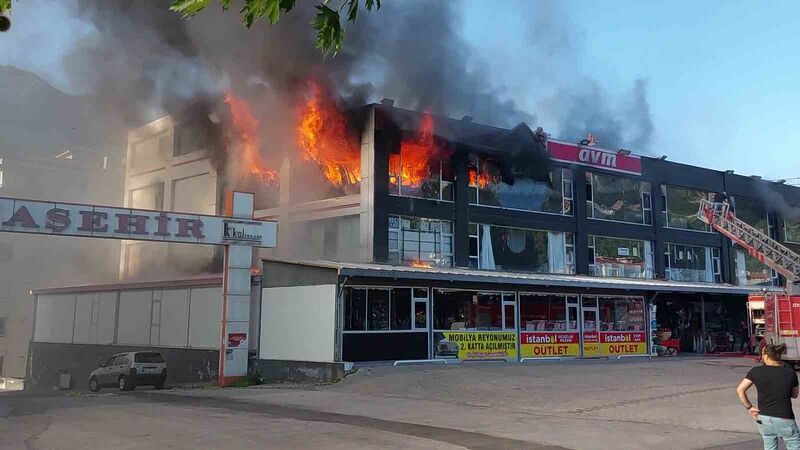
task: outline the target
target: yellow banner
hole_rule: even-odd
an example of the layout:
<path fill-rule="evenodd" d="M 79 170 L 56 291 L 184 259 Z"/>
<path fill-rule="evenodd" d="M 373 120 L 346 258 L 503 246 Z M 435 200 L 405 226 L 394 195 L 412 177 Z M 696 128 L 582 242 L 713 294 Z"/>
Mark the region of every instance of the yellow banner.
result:
<path fill-rule="evenodd" d="M 546 357 L 572 357 L 580 355 L 580 341 L 578 332 L 521 332 L 521 352 L 522 356 L 527 358 Z"/>
<path fill-rule="evenodd" d="M 452 357 L 456 356 L 460 359 L 465 360 L 488 359 L 517 359 L 517 344 L 516 333 L 512 332 L 442 332 L 443 338 L 436 343 L 436 357 Z"/>
<path fill-rule="evenodd" d="M 638 343 L 601 343 L 601 352 L 606 355 L 640 354 L 646 353 L 647 349 L 647 344 L 642 342 Z"/>

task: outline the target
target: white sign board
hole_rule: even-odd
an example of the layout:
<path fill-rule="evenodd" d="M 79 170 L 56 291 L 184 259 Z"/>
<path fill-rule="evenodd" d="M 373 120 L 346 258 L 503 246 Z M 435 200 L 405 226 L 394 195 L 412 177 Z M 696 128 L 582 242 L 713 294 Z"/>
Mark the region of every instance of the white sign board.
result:
<path fill-rule="evenodd" d="M 259 247 L 272 247 L 276 245 L 277 226 L 275 222 L 194 214 L 65 203 L 8 198 L 0 197 L 0 232 L 13 232 L 86 237 L 218 245 L 243 245 Z"/>

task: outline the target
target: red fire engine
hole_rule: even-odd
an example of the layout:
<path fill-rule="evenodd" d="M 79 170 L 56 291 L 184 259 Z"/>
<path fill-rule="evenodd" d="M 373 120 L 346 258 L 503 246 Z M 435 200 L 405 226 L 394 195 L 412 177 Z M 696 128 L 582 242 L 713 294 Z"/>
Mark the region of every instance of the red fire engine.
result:
<path fill-rule="evenodd" d="M 758 315 L 755 307 L 763 303 L 764 343 L 786 343 L 787 351 L 784 360 L 793 361 L 796 366 L 800 363 L 800 256 L 762 232 L 737 218 L 727 202 L 717 204 L 703 199 L 698 214 L 698 218 L 746 249 L 749 254 L 786 278 L 786 289 L 782 292 L 767 290 L 749 295 L 748 308 L 751 315 Z"/>

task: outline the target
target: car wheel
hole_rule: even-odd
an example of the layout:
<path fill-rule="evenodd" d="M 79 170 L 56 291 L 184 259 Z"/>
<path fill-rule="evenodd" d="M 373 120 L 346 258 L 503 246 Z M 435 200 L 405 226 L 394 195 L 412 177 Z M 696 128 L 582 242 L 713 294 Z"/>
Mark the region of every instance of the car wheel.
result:
<path fill-rule="evenodd" d="M 130 380 L 128 376 L 124 375 L 120 375 L 118 383 L 120 391 L 130 391 L 134 389 L 135 387 L 131 380 Z"/>
<path fill-rule="evenodd" d="M 154 388 L 157 390 L 160 390 L 164 388 L 165 382 L 165 378 L 161 378 L 154 384 Z"/>
<path fill-rule="evenodd" d="M 101 387 L 96 377 L 92 377 L 89 381 L 89 388 L 91 392 L 96 392 L 100 391 Z"/>

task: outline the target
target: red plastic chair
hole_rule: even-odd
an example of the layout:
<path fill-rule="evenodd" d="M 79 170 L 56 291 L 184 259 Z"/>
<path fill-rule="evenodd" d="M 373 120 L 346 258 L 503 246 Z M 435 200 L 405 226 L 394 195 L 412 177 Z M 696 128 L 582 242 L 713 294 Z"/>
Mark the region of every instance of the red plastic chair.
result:
<path fill-rule="evenodd" d="M 665 348 L 664 355 L 669 356 L 677 356 L 680 352 L 680 339 L 676 338 L 672 338 L 663 341 L 659 344 Z"/>

